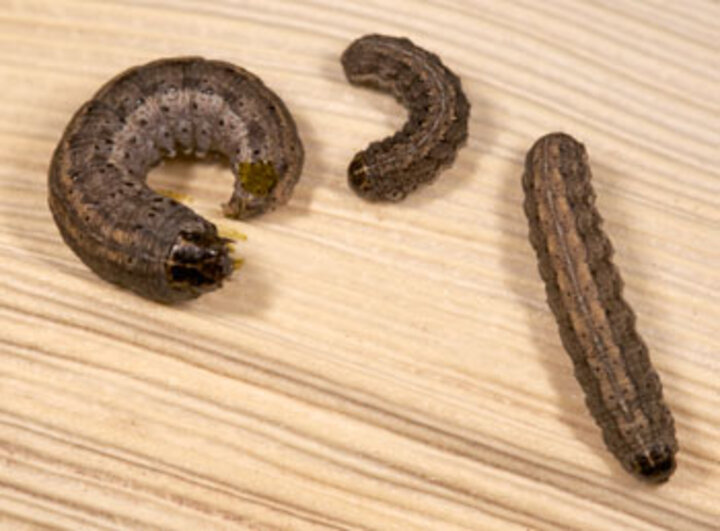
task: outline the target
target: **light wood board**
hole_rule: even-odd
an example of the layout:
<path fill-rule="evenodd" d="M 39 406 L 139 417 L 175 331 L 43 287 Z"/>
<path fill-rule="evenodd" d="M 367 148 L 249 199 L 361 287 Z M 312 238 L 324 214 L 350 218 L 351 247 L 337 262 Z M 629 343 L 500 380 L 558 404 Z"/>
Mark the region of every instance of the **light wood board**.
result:
<path fill-rule="evenodd" d="M 92 529 L 720 529 L 720 151 L 720 3 L 710 0 L 387 1 L 146 1 L 0 0 L 0 529 Z M 253 71 L 283 98 L 297 120 L 307 154 L 303 176 L 289 205 L 250 224 L 223 220 L 219 205 L 229 197 L 233 177 L 223 165 L 170 163 L 151 172 L 151 185 L 186 195 L 190 206 L 226 230 L 248 235 L 237 247 L 246 264 L 223 289 L 177 308 L 154 304 L 99 280 L 64 246 L 46 206 L 46 173 L 51 154 L 73 112 L 107 79 L 130 66 L 161 57 L 190 54 L 225 59 Z M 626 474 L 605 449 L 558 337 L 527 237 L 520 182 L 523 156 L 536 137 L 559 129 L 577 136 L 589 149 L 599 206 L 632 304 L 675 417 L 681 449 L 677 473 L 661 488 L 645 486 Z M 346 185 L 346 166 L 356 151 L 401 127 L 405 114 L 391 97 L 348 85 L 338 57 L 353 38 L 372 32 L 407 36 L 438 55 L 460 76 L 473 107 L 469 141 L 450 170 L 400 205 L 372 205 L 358 199 Z"/>

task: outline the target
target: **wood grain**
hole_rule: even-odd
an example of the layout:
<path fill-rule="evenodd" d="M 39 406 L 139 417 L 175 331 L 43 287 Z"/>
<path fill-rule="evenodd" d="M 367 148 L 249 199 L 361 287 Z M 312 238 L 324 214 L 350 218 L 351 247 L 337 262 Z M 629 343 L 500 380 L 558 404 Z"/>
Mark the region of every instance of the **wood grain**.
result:
<path fill-rule="evenodd" d="M 257 2 L 146 1 L 126 2 L 25 0 L 4 2 L 0 19 L 0 323 L 0 528 L 131 529 L 713 529 L 720 524 L 720 341 L 717 334 L 720 249 L 720 89 L 717 44 L 720 33 L 720 6 L 716 1 L 535 1 Z M 220 206 L 233 179 L 224 165 L 171 163 L 150 173 L 151 185 L 186 195 L 192 207 L 222 228 L 247 234 L 237 251 L 246 264 L 224 289 L 177 308 L 162 307 L 100 281 L 64 246 L 46 206 L 46 173 L 53 149 L 73 111 L 114 73 L 160 56 L 197 55 L 231 61 L 257 73 L 292 108 L 308 155 L 303 175 L 288 206 L 249 224 L 223 219 Z M 524 153 L 534 139 L 551 130 L 565 130 L 592 146 L 594 185 L 632 305 L 675 417 L 681 449 L 673 481 L 659 488 L 646 487 L 627 475 L 605 450 L 557 335 L 527 236 L 520 183 Z M 468 144 L 439 181 L 395 205 L 368 205 L 347 188 L 345 169 L 358 147 L 396 131 L 406 119 L 400 106 L 385 95 L 355 89 L 345 81 L 339 58 L 348 41 L 370 32 L 405 36 L 452 64 L 473 107 Z"/>

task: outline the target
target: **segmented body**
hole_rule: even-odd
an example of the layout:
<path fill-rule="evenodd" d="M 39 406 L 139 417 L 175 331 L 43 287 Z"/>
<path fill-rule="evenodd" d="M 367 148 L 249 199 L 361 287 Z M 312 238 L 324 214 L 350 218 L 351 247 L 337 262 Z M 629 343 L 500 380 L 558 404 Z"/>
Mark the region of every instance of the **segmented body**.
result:
<path fill-rule="evenodd" d="M 523 185 L 525 192 L 525 210 L 530 226 L 530 240 L 537 254 L 540 273 L 545 283 L 549 304 L 557 320 L 562 341 L 574 364 L 576 376 L 586 395 L 587 405 L 602 431 L 607 446 L 627 470 L 639 477 L 654 482 L 665 481 L 674 471 L 677 446 L 672 417 L 663 400 L 659 377 L 651 365 L 646 346 L 636 331 L 634 314 L 622 296 L 623 283 L 618 271 L 611 261 L 613 247 L 601 227 L 602 220 L 594 205 L 595 195 L 591 185 L 591 175 L 584 146 L 566 134 L 554 133 L 539 139 L 527 154 Z"/>
<path fill-rule="evenodd" d="M 442 169 L 452 164 L 460 147 L 466 142 L 470 109 L 470 105 L 462 90 L 460 79 L 442 64 L 438 56 L 415 46 L 409 39 L 375 35 L 367 35 L 353 42 L 342 55 L 341 61 L 348 80 L 354 84 L 368 86 L 392 93 L 409 111 L 409 117 L 402 129 L 392 136 L 370 144 L 367 149 L 356 154 L 348 168 L 349 185 L 359 196 L 371 201 L 399 201 L 421 185 L 433 181 Z"/>
<path fill-rule="evenodd" d="M 193 298 L 220 286 L 232 270 L 232 261 L 228 255 L 228 241 L 219 237 L 215 226 L 176 201 L 160 196 L 146 185 L 147 172 L 164 157 L 174 156 L 177 150 L 201 156 L 213 151 L 226 157 L 236 178 L 233 194 L 224 211 L 228 217 L 246 218 L 258 215 L 286 202 L 300 176 L 304 152 L 293 120 L 282 101 L 254 75 L 229 63 L 188 57 L 165 59 L 129 69 L 106 84 L 73 116 L 54 154 L 49 172 L 49 205 L 63 238 L 82 260 L 100 276 L 154 300 L 172 302 Z"/>

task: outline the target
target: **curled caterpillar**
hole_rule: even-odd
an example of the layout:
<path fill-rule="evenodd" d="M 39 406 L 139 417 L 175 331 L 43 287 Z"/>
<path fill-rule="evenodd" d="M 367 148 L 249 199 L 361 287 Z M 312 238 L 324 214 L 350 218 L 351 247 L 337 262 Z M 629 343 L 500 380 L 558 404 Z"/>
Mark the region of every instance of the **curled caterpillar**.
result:
<path fill-rule="evenodd" d="M 660 380 L 650 361 L 647 348 L 635 329 L 635 315 L 622 296 L 623 281 L 611 260 L 613 249 L 601 227 L 602 219 L 594 206 L 595 196 L 591 183 L 591 174 L 584 146 L 566 134 L 554 133 L 541 137 L 527 153 L 523 184 L 525 195 L 525 210 L 530 226 L 530 240 L 537 254 L 540 274 L 545 283 L 548 301 L 557 321 L 562 341 L 573 362 L 576 376 L 585 393 L 587 406 L 602 431 L 606 445 L 627 470 L 638 478 L 657 483 L 666 481 L 675 469 L 675 454 L 678 449 L 672 415 L 663 400 Z"/>
<path fill-rule="evenodd" d="M 235 178 L 234 194 L 224 208 L 225 216 L 242 219 L 258 215 L 287 202 L 300 176 L 303 162 L 303 149 L 292 118 L 282 101 L 253 74 L 229 63 L 193 57 L 163 59 L 129 69 L 107 83 L 75 113 L 56 148 L 49 171 L 49 205 L 55 221 L 66 243 L 98 275 L 155 301 L 172 302 L 190 299 L 220 287 L 233 270 L 227 239 L 220 237 L 215 226 L 178 202 L 155 193 L 146 183 L 147 172 L 165 157 L 174 156 L 177 150 L 201 157 L 212 151 L 228 159 Z"/>
<path fill-rule="evenodd" d="M 341 60 L 347 78 L 352 84 L 363 85 L 389 92 L 409 111 L 409 117 L 402 129 L 392 136 L 372 143 L 364 150 L 355 155 L 348 168 L 349 185 L 358 195 L 370 201 L 400 201 L 419 186 L 433 181 L 442 169 L 452 164 L 459 148 L 467 141 L 470 105 L 462 90 L 460 79 L 443 65 L 438 56 L 416 46 L 408 39 L 377 35 L 367 35 L 353 42 L 343 53 Z"/>

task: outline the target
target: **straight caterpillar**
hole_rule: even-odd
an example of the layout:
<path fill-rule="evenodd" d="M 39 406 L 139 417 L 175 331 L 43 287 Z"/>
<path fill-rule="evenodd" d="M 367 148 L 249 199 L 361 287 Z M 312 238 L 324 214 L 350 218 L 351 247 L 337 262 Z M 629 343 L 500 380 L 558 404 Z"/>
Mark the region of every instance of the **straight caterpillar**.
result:
<path fill-rule="evenodd" d="M 641 479 L 657 483 L 666 481 L 675 469 L 675 454 L 678 449 L 672 415 L 663 400 L 660 380 L 650 361 L 647 348 L 635 329 L 635 315 L 622 296 L 623 281 L 611 260 L 613 249 L 601 227 L 602 219 L 594 206 L 595 196 L 591 183 L 591 174 L 584 146 L 566 134 L 554 133 L 540 138 L 527 154 L 523 179 L 525 198 L 524 209 L 530 225 L 530 240 L 536 252 L 541 276 L 545 283 L 548 301 L 557 321 L 562 341 L 573 362 L 576 376 L 585 393 L 587 406 L 602 431 L 606 445 L 626 470 Z"/>

